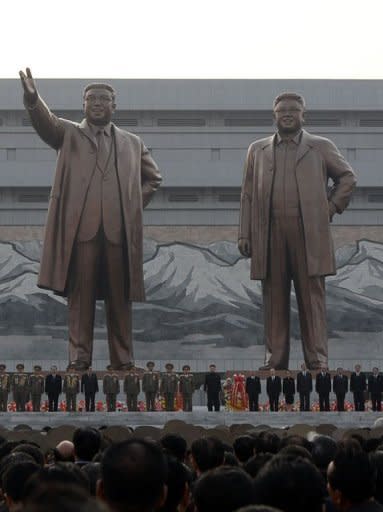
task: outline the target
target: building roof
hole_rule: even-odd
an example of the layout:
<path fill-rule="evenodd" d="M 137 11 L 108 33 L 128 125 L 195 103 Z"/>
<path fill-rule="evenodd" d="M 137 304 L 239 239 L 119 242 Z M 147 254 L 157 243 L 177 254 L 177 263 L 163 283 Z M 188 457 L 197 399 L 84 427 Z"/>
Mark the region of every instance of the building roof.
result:
<path fill-rule="evenodd" d="M 309 110 L 383 110 L 383 80 L 274 80 L 210 80 L 126 79 L 41 79 L 35 78 L 42 96 L 52 108 L 67 110 L 80 109 L 82 101 L 82 90 L 86 84 L 96 81 L 107 81 L 117 90 L 117 109 L 125 110 L 270 110 L 274 97 L 284 91 L 294 91 L 304 95 Z M 18 79 L 0 79 L 0 110 L 18 110 L 23 108 L 21 86 Z"/>

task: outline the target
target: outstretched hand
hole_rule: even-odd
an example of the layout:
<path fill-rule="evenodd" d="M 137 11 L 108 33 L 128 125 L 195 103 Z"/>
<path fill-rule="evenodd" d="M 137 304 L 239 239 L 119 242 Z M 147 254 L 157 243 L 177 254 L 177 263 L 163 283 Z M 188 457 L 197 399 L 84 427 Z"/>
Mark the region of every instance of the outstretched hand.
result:
<path fill-rule="evenodd" d="M 25 97 L 27 101 L 31 103 L 36 100 L 37 96 L 37 90 L 35 82 L 32 76 L 32 74 L 30 68 L 26 68 L 26 73 L 24 73 L 21 69 L 19 72 L 20 77 L 24 91 Z"/>

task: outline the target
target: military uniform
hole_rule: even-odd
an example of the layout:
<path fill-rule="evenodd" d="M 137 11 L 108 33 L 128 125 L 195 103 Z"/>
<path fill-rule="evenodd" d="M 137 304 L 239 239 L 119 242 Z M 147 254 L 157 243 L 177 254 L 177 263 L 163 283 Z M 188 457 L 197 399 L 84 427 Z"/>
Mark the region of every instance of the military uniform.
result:
<path fill-rule="evenodd" d="M 11 379 L 9 374 L 5 373 L 6 365 L 1 363 L 0 368 L 0 412 L 7 412 L 8 395 L 10 391 L 10 389 Z"/>
<path fill-rule="evenodd" d="M 126 374 L 124 380 L 124 391 L 126 394 L 127 406 L 129 411 L 138 411 L 137 403 L 138 399 L 138 395 L 140 391 L 140 385 L 139 374 L 132 367 Z"/>
<path fill-rule="evenodd" d="M 192 397 L 194 390 L 194 378 L 192 373 L 189 374 L 190 366 L 186 365 L 182 368 L 184 372 L 179 379 L 179 388 L 182 395 L 183 403 L 183 411 L 188 412 L 192 412 Z"/>
<path fill-rule="evenodd" d="M 41 402 L 41 397 L 44 391 L 44 377 L 41 373 L 41 366 L 37 365 L 34 368 L 35 373 L 29 376 L 29 385 L 32 401 L 33 412 L 40 412 Z"/>
<path fill-rule="evenodd" d="M 165 401 L 165 411 L 174 411 L 175 409 L 174 405 L 175 397 L 177 391 L 178 385 L 178 378 L 176 374 L 172 371 L 174 367 L 171 363 L 165 365 L 167 372 L 161 375 L 161 393 L 164 397 Z"/>
<path fill-rule="evenodd" d="M 147 411 L 155 411 L 155 399 L 158 392 L 159 386 L 159 378 L 158 373 L 153 371 L 154 366 L 154 362 L 149 361 L 147 364 L 148 371 L 144 373 L 142 381 L 142 389 L 145 394 L 146 400 L 146 407 Z"/>
<path fill-rule="evenodd" d="M 66 395 L 66 402 L 67 412 L 76 412 L 77 408 L 77 395 L 80 389 L 80 378 L 78 374 L 74 370 L 74 366 L 68 367 L 68 373 L 64 377 L 63 387 L 63 391 Z"/>
<path fill-rule="evenodd" d="M 112 412 L 116 411 L 116 398 L 120 390 L 120 386 L 119 377 L 117 373 L 112 370 L 112 366 L 110 364 L 107 368 L 108 373 L 105 374 L 103 380 L 103 393 L 105 394 L 107 407 L 107 411 Z"/>
<path fill-rule="evenodd" d="M 30 391 L 29 386 L 29 379 L 28 374 L 24 372 L 24 365 L 20 363 L 16 367 L 18 371 L 13 374 L 12 383 L 13 398 L 16 404 L 16 411 L 21 412 L 25 411 L 25 407 L 28 400 Z"/>

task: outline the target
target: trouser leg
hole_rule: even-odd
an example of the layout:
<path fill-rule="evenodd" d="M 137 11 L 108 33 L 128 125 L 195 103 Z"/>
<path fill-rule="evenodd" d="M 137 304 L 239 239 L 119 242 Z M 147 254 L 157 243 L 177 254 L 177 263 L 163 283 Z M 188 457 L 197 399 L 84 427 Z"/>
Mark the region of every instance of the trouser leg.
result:
<path fill-rule="evenodd" d="M 71 264 L 71 274 L 68 292 L 69 341 L 69 357 L 70 361 L 80 361 L 90 365 L 92 358 L 94 319 L 95 312 L 96 292 L 101 252 L 102 247 L 99 236 L 89 242 L 77 242 L 74 244 Z"/>
<path fill-rule="evenodd" d="M 289 258 L 291 266 L 298 309 L 301 332 L 304 357 L 306 363 L 309 368 L 318 368 L 322 366 L 327 366 L 328 356 L 327 323 L 326 318 L 325 295 L 325 281 L 323 276 L 315 277 L 309 277 L 307 265 L 303 228 L 300 218 L 294 217 L 287 217 L 288 233 L 288 238 Z"/>
<path fill-rule="evenodd" d="M 89 408 L 90 412 L 94 412 L 95 410 L 95 393 L 91 393 L 89 399 L 90 399 Z"/>
<path fill-rule="evenodd" d="M 268 269 L 266 278 L 262 282 L 264 313 L 264 321 L 265 343 L 266 348 L 265 363 L 271 367 L 278 369 L 283 369 L 288 368 L 290 345 L 290 301 L 291 277 L 288 266 L 286 250 L 286 243 L 282 222 L 278 219 L 271 219 L 270 240 L 268 255 Z"/>
<path fill-rule="evenodd" d="M 106 296 L 105 302 L 110 358 L 111 363 L 114 368 L 118 368 L 122 366 L 126 366 L 134 360 L 133 354 L 132 333 L 132 318 L 131 303 L 127 298 L 128 294 L 126 288 L 127 284 L 126 273 L 129 271 L 126 268 L 126 259 L 122 245 L 115 245 L 105 240 L 104 257 L 107 273 Z"/>

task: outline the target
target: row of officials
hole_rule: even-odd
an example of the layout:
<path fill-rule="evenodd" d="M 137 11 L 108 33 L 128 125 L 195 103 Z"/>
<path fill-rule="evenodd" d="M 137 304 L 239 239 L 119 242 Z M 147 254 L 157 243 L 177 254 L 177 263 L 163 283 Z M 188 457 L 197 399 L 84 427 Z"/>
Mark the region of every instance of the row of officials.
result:
<path fill-rule="evenodd" d="M 64 377 L 59 374 L 56 366 L 52 366 L 49 374 L 44 377 L 41 365 L 35 365 L 33 374 L 29 374 L 24 371 L 24 364 L 18 363 L 14 374 L 6 373 L 6 364 L 0 364 L 0 412 L 7 412 L 8 394 L 12 392 L 17 411 L 25 411 L 26 403 L 31 399 L 33 411 L 40 411 L 42 393 L 46 393 L 48 397 L 48 410 L 54 412 L 58 410 L 59 396 L 64 392 L 66 400 L 66 411 L 77 411 L 77 396 L 80 391 L 85 395 L 85 411 L 94 411 L 96 394 L 99 390 L 98 377 L 91 367 L 82 376 L 77 372 L 74 365 L 69 365 Z M 177 392 L 182 395 L 183 411 L 192 411 L 192 396 L 195 389 L 195 381 L 189 365 L 183 365 L 181 376 L 176 374 L 172 363 L 165 364 L 166 372 L 161 373 L 154 371 L 155 362 L 148 361 L 147 370 L 142 375 L 142 386 L 140 374 L 133 365 L 123 375 L 123 391 L 126 395 L 128 411 L 138 411 L 138 396 L 141 390 L 145 393 L 146 411 L 156 411 L 155 401 L 159 393 L 164 399 L 166 411 L 173 411 Z M 338 411 L 344 411 L 345 396 L 348 391 L 353 393 L 355 411 L 365 411 L 365 392 L 370 394 L 373 411 L 380 411 L 383 391 L 383 377 L 376 366 L 368 377 L 361 370 L 360 364 L 356 366 L 350 377 L 350 384 L 347 376 L 340 367 L 332 378 L 326 367 L 321 369 L 315 376 L 315 390 L 318 394 L 320 411 L 330 411 L 330 392 L 333 391 L 336 397 Z M 268 396 L 271 411 L 278 411 L 280 397 L 283 393 L 288 409 L 294 402 L 295 394 L 299 393 L 300 411 L 309 411 L 314 378 L 303 363 L 295 379 L 287 369 L 282 380 L 272 368 L 266 380 L 266 392 Z M 222 387 L 220 375 L 216 371 L 216 366 L 211 364 L 204 380 L 204 390 L 207 394 L 208 411 L 220 411 Z M 121 392 L 120 375 L 109 366 L 103 378 L 102 391 L 106 397 L 107 411 L 116 411 L 117 395 Z M 254 372 L 245 379 L 243 391 L 247 396 L 250 411 L 257 411 L 259 407 L 259 397 L 262 391 L 260 377 Z"/>
<path fill-rule="evenodd" d="M 12 374 L 6 373 L 6 364 L 0 364 L 0 413 L 8 410 L 8 396 L 11 391 L 17 412 L 25 411 L 27 402 L 31 399 L 32 405 L 32 410 L 36 412 L 40 411 L 42 394 L 46 393 L 48 397 L 48 411 L 57 412 L 60 394 L 65 393 L 66 405 L 66 410 L 74 413 L 77 409 L 77 396 L 80 392 L 85 394 L 85 411 L 95 411 L 95 403 L 96 395 L 99 391 L 98 377 L 91 367 L 81 375 L 75 370 L 75 365 L 69 365 L 65 374 L 61 377 L 56 366 L 52 366 L 49 374 L 44 377 L 41 365 L 34 365 L 32 374 L 25 373 L 23 364 L 16 364 L 16 372 Z M 149 361 L 147 365 L 147 369 L 142 376 L 142 390 L 145 394 L 147 411 L 156 411 L 155 401 L 159 393 L 164 397 L 166 411 L 173 411 L 177 391 L 182 394 L 184 411 L 192 411 L 192 396 L 195 389 L 193 376 L 188 365 L 183 365 L 183 374 L 179 376 L 174 372 L 174 365 L 170 363 L 165 364 L 166 372 L 161 374 L 154 371 L 155 362 Z M 123 391 L 126 395 L 127 406 L 129 411 L 138 411 L 138 395 L 141 390 L 140 375 L 133 365 L 125 373 L 123 377 Z M 108 412 L 116 411 L 117 395 L 121 392 L 120 381 L 120 376 L 109 364 L 103 378 L 103 388 Z"/>

